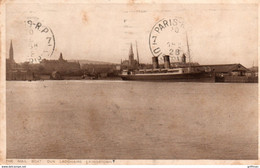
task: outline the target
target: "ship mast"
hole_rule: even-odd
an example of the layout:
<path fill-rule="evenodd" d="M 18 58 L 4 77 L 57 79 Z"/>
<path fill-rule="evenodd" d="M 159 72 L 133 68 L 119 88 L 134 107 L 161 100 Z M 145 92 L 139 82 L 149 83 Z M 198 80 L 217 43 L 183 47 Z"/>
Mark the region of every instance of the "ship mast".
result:
<path fill-rule="evenodd" d="M 188 40 L 187 33 L 186 31 L 186 37 L 187 47 L 189 60 L 189 67 L 190 65 L 190 58 L 191 60 L 190 56 L 190 52 Z"/>
<path fill-rule="evenodd" d="M 137 44 L 137 41 L 135 41 L 136 43 L 136 48 L 137 60 L 138 68 L 139 66 L 139 56 Z"/>

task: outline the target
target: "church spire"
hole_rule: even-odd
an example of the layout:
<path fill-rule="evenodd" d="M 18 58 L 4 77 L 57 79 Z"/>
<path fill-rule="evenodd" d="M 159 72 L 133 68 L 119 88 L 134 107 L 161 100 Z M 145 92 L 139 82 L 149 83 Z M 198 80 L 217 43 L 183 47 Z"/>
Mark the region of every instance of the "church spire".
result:
<path fill-rule="evenodd" d="M 9 52 L 9 59 L 13 61 L 14 61 L 13 53 L 13 49 L 12 40 L 11 40 Z"/>
<path fill-rule="evenodd" d="M 131 42 L 129 53 L 129 65 L 132 66 L 133 66 L 134 62 L 134 56 L 132 44 Z"/>
<path fill-rule="evenodd" d="M 134 55 L 133 52 L 132 42 L 130 45 L 129 56 Z"/>

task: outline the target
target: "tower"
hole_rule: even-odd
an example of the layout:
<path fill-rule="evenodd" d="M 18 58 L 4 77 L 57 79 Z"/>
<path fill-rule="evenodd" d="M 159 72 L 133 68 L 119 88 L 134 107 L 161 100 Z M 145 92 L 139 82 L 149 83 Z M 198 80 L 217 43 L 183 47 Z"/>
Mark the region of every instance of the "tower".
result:
<path fill-rule="evenodd" d="M 133 66 L 134 64 L 134 56 L 132 44 L 131 42 L 129 53 L 129 66 Z"/>
<path fill-rule="evenodd" d="M 64 60 L 61 52 L 60 54 L 59 61 L 63 61 Z"/>
<path fill-rule="evenodd" d="M 13 51 L 13 49 L 12 40 L 11 40 L 9 52 L 9 57 L 10 61 L 14 62 Z"/>

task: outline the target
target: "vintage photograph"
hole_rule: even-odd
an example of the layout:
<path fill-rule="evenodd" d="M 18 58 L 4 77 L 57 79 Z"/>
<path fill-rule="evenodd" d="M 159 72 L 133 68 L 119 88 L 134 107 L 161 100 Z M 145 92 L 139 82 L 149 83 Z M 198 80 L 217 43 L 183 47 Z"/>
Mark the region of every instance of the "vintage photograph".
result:
<path fill-rule="evenodd" d="M 79 3 L 74 1 L 61 3 L 32 1 L 12 1 L 4 3 L 4 22 L 5 38 L 3 42 L 5 51 L 3 67 L 5 73 L 6 155 L 6 159 L 86 159 L 137 160 L 258 160 L 258 4 L 249 3 L 178 3 L 142 2 L 133 0 L 124 2 L 95 2 L 87 1 Z"/>

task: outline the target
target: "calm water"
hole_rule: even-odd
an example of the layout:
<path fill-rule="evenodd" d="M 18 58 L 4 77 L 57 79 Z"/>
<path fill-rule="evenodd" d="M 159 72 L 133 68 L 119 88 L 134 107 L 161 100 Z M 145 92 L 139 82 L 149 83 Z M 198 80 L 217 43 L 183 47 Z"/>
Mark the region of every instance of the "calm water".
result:
<path fill-rule="evenodd" d="M 188 83 L 106 81 L 43 81 L 23 82 L 9 81 L 7 85 L 7 158 L 59 158 L 82 159 L 257 159 L 258 127 L 257 105 L 258 101 L 257 95 L 258 89 L 256 84 L 234 84 Z"/>

